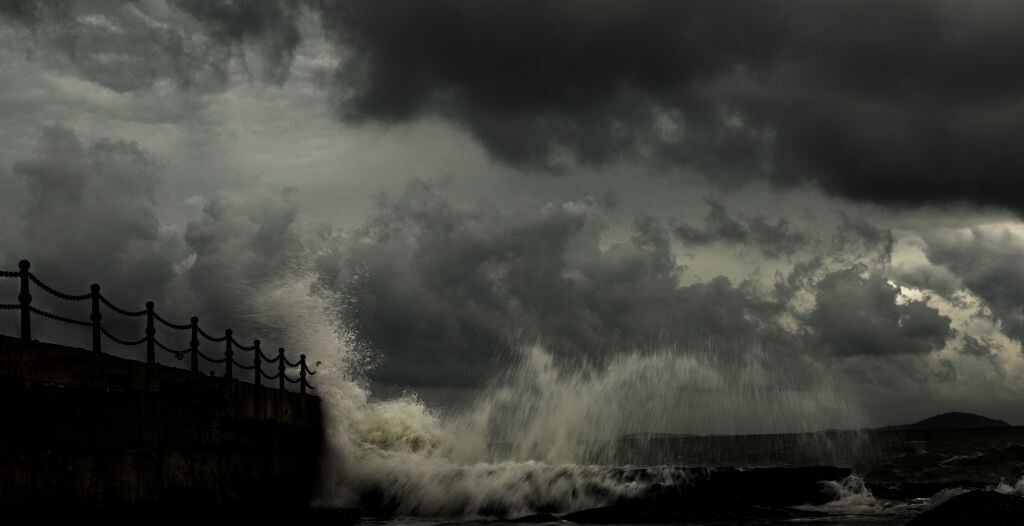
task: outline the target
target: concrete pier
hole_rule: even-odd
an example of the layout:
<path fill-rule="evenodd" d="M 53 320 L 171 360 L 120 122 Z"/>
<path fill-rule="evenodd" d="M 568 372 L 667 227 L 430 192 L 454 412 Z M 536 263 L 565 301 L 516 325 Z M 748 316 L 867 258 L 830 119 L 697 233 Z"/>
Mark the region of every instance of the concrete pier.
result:
<path fill-rule="evenodd" d="M 306 512 L 316 486 L 323 433 L 319 398 L 239 381 L 195 375 L 186 370 L 123 359 L 90 351 L 0 336 L 0 517 L 35 517 L 54 513 L 141 514 L 148 518 L 196 513 L 241 517 L 301 516 Z"/>

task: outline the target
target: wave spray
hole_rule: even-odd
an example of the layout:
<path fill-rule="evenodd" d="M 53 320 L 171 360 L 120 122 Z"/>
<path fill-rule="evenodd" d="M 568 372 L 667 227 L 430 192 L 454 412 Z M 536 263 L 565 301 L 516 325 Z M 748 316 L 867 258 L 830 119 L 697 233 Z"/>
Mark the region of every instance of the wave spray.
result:
<path fill-rule="evenodd" d="M 402 516 L 462 517 L 494 516 L 511 517 L 543 512 L 562 513 L 614 503 L 618 498 L 634 496 L 654 484 L 680 484 L 681 472 L 671 466 L 761 465 L 808 462 L 841 464 L 850 460 L 855 444 L 828 434 L 794 435 L 787 447 L 803 457 L 791 459 L 763 455 L 765 451 L 779 451 L 778 444 L 766 446 L 775 434 L 864 427 L 865 417 L 826 374 L 818 371 L 796 375 L 792 366 L 783 367 L 765 348 L 755 345 L 668 347 L 620 352 L 601 366 L 560 362 L 540 344 L 523 345 L 512 363 L 462 411 L 441 417 L 412 394 L 378 402 L 371 397 L 364 376 L 365 357 L 353 351 L 335 316 L 331 298 L 318 292 L 314 273 L 265 285 L 255 296 L 263 299 L 251 306 L 257 323 L 278 327 L 288 345 L 320 363 L 315 392 L 322 399 L 328 450 L 325 454 L 322 498 L 332 504 L 353 505 Z M 736 435 L 729 441 L 707 439 L 711 435 Z"/>

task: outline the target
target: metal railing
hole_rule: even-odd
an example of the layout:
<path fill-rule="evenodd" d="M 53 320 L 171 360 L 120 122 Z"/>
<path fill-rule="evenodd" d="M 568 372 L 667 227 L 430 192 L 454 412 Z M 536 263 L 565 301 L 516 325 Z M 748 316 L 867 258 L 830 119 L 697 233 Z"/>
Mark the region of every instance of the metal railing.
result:
<path fill-rule="evenodd" d="M 63 323 L 92 328 L 92 350 L 101 354 L 103 336 L 118 344 L 130 347 L 146 344 L 147 363 L 156 364 L 156 348 L 171 354 L 180 360 L 187 354 L 190 358 L 190 371 L 200 375 L 200 358 L 210 363 L 224 364 L 224 379 L 234 379 L 234 367 L 252 371 L 255 385 L 262 385 L 264 379 L 277 382 L 278 389 L 285 390 L 288 383 L 298 384 L 301 394 L 312 388 L 306 378 L 317 373 L 307 367 L 305 354 L 300 355 L 299 360 L 294 362 L 287 359 L 284 348 L 279 348 L 276 355 L 269 356 L 263 352 L 260 340 L 256 339 L 248 347 L 235 339 L 231 329 L 226 330 L 223 336 L 213 336 L 199 326 L 199 319 L 193 315 L 188 324 L 178 324 L 169 321 L 157 314 L 153 301 L 146 302 L 144 310 L 130 311 L 117 306 L 102 295 L 98 284 L 92 284 L 89 293 L 77 295 L 63 293 L 44 283 L 31 272 L 29 260 L 20 260 L 19 271 L 0 271 L 0 278 L 20 278 L 20 291 L 17 304 L 0 304 L 0 310 L 20 310 L 21 340 L 32 341 L 31 315 L 36 315 Z M 91 313 L 88 322 L 41 310 L 33 306 L 30 284 L 59 299 L 70 302 L 91 301 Z M 142 338 L 135 340 L 122 339 L 114 335 L 102 324 L 103 316 L 101 305 L 120 315 L 133 318 L 145 316 L 146 325 L 145 334 Z M 156 338 L 157 323 L 173 330 L 190 332 L 191 337 L 188 349 L 172 349 Z M 219 359 L 200 351 L 200 337 L 212 343 L 224 342 L 224 355 Z M 235 359 L 235 350 L 253 353 L 251 364 L 241 363 Z M 265 373 L 263 365 L 276 363 L 277 373 L 272 375 Z M 298 376 L 294 378 L 287 376 L 286 369 L 290 367 L 299 369 Z"/>

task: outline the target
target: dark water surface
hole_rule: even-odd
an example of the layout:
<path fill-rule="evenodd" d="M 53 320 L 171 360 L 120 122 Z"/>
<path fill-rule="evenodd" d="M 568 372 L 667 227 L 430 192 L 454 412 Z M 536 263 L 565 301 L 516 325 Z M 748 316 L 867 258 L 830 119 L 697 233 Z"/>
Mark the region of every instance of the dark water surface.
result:
<path fill-rule="evenodd" d="M 970 489 L 983 488 L 1024 492 L 1024 485 L 1018 483 L 1024 476 L 1024 426 L 985 429 L 834 431 L 809 434 L 725 436 L 686 436 L 647 434 L 624 437 L 613 446 L 612 459 L 608 459 L 608 444 L 594 445 L 593 451 L 603 451 L 605 464 L 639 466 L 736 467 L 790 467 L 828 465 L 850 468 L 853 475 L 842 480 L 822 481 L 820 490 L 829 496 L 829 502 L 794 506 L 798 510 L 826 513 L 823 517 L 798 518 L 714 523 L 719 524 L 805 524 L 822 525 L 855 524 L 889 525 L 904 524 L 916 515 Z M 360 523 L 370 526 L 411 526 L 449 524 L 495 524 L 495 518 L 470 518 L 442 520 L 366 517 Z"/>
<path fill-rule="evenodd" d="M 868 482 L 936 482 L 958 480 L 998 483 L 1002 479 L 1013 482 L 1024 475 L 1024 426 L 1001 428 L 899 431 L 893 430 L 840 431 L 800 434 L 722 436 L 647 436 L 627 437 L 619 442 L 616 461 L 620 464 L 643 465 L 666 464 L 684 466 L 786 466 L 831 465 L 849 467 Z"/>

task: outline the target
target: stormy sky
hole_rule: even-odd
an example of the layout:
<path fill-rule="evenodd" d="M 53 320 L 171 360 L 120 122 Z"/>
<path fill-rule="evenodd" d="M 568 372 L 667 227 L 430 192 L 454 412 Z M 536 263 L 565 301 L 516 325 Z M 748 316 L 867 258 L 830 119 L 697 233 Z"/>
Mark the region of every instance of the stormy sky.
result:
<path fill-rule="evenodd" d="M 1016 1 L 832 0 L 721 1 L 301 0 L 232 1 L 188 0 L 0 0 L 0 259 L 6 269 L 29 257 L 38 275 L 68 290 L 100 281 L 111 298 L 132 306 L 150 298 L 169 313 L 274 333 L 245 316 L 252 291 L 291 272 L 312 272 L 354 345 L 373 356 L 371 382 L 383 392 L 413 389 L 444 404 L 480 389 L 522 341 L 541 342 L 560 359 L 603 364 L 618 353 L 718 340 L 759 342 L 786 367 L 829 370 L 848 385 L 878 424 L 898 423 L 958 409 L 1024 424 L 1024 203 L 1024 5 Z"/>

